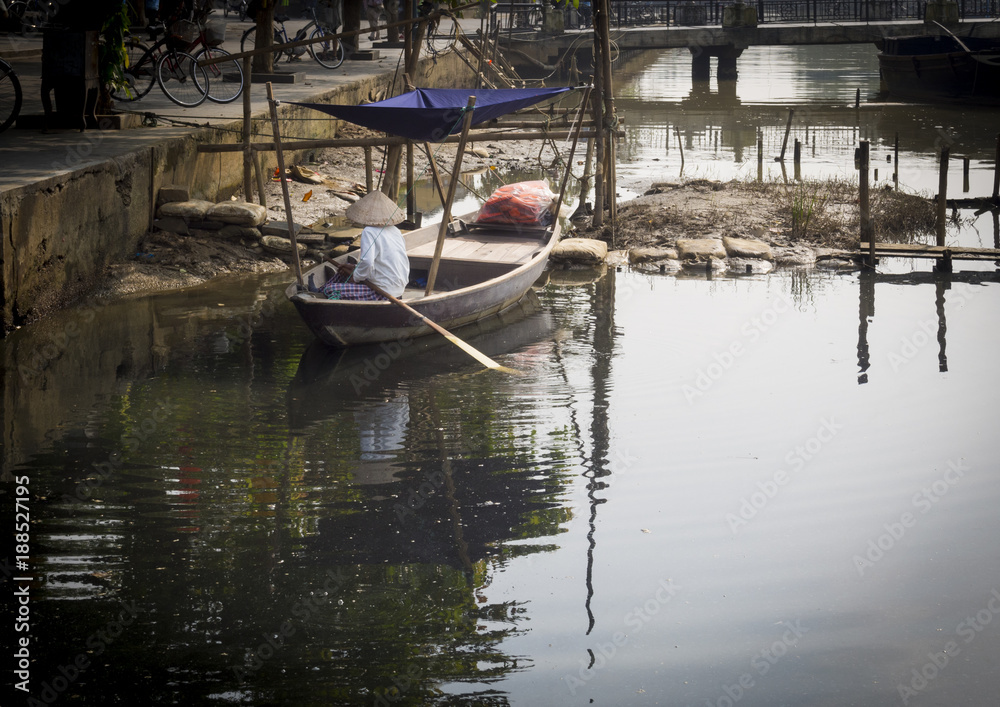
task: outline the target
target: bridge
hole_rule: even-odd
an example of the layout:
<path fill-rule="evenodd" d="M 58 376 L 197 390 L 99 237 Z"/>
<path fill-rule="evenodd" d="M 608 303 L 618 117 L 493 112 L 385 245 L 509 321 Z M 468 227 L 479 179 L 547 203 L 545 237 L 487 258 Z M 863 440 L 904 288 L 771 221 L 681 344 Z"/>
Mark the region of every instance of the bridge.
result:
<path fill-rule="evenodd" d="M 616 49 L 625 52 L 654 49 L 688 48 L 692 55 L 692 77 L 696 80 L 708 80 L 711 56 L 718 58 L 718 79 L 736 80 L 738 56 L 748 47 L 764 45 L 881 44 L 886 38 L 919 35 L 940 35 L 949 31 L 958 36 L 1000 40 L 1000 0 L 839 0 L 752 0 L 746 4 L 720 0 L 623 2 L 611 0 L 611 28 Z M 573 52 L 581 62 L 590 60 L 592 46 L 580 36 L 591 32 L 577 12 L 567 12 L 569 29 L 553 35 L 531 27 L 531 15 L 519 15 L 516 8 L 527 3 L 509 3 L 506 27 L 500 15 L 498 31 L 511 50 L 531 62 L 550 69 Z"/>

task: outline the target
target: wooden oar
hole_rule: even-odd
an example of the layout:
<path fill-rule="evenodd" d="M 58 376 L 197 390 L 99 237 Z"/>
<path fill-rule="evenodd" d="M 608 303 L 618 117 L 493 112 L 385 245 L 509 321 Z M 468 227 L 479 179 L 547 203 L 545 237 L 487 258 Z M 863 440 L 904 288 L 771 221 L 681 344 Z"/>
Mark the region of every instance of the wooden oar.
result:
<path fill-rule="evenodd" d="M 488 368 L 511 374 L 522 374 L 522 372 L 499 364 L 466 342 L 411 307 L 401 300 L 389 294 L 377 285 L 367 280 L 362 283 L 394 304 L 402 308 L 427 325 L 482 364 Z M 340 270 L 342 265 L 327 256 L 326 260 Z"/>

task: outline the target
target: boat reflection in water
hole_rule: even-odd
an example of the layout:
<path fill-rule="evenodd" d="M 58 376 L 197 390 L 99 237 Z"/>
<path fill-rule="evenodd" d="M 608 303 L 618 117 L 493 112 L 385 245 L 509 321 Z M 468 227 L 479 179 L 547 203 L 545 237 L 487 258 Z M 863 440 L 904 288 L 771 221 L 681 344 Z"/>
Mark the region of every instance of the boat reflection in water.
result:
<path fill-rule="evenodd" d="M 960 99 L 991 103 L 1000 102 L 1000 45 L 997 41 L 972 38 L 914 36 L 885 39 L 885 48 L 878 56 L 882 79 L 891 96 L 931 100 L 940 99 Z"/>

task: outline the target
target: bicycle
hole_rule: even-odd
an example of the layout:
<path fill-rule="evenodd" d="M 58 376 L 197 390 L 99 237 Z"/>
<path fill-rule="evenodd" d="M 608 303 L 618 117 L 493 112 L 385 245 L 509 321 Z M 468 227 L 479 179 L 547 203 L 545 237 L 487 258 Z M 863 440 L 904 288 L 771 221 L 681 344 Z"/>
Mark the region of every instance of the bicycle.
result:
<path fill-rule="evenodd" d="M 433 54 L 443 53 L 452 49 L 456 42 L 458 30 L 458 23 L 455 17 L 450 14 L 446 14 L 429 21 L 426 31 L 426 43 L 428 51 Z M 436 3 L 434 9 L 438 9 Z"/>
<path fill-rule="evenodd" d="M 26 35 L 44 28 L 51 24 L 59 10 L 57 3 L 53 1 L 37 0 L 17 0 L 8 4 L 8 14 L 22 35 Z"/>
<path fill-rule="evenodd" d="M 308 51 L 311 57 L 322 66 L 329 69 L 339 68 L 345 58 L 345 50 L 342 42 L 335 39 L 310 44 L 307 48 L 301 47 L 289 50 L 274 49 L 274 64 L 278 63 L 283 54 L 287 54 L 290 61 L 295 60 Z M 319 22 L 314 8 L 310 8 L 311 21 L 296 33 L 295 38 L 290 38 L 284 24 L 291 19 L 289 15 L 276 15 L 273 30 L 273 44 L 283 44 L 308 38 L 317 39 L 334 33 Z M 241 38 L 241 52 L 250 51 L 256 48 L 256 27 L 250 27 Z"/>
<path fill-rule="evenodd" d="M 223 7 L 224 17 L 228 17 L 231 12 L 239 16 L 240 21 L 244 21 L 246 19 L 248 6 L 247 0 L 223 0 Z"/>
<path fill-rule="evenodd" d="M 18 116 L 22 105 L 22 89 L 16 73 L 9 63 L 0 58 L 0 133 L 6 130 L 14 123 Z"/>
<path fill-rule="evenodd" d="M 126 85 L 122 90 L 112 92 L 112 98 L 123 101 L 134 101 L 143 98 L 151 89 L 154 82 L 159 83 L 167 98 L 185 107 L 196 107 L 206 99 L 220 103 L 233 102 L 242 92 L 245 83 L 242 68 L 238 61 L 231 60 L 203 67 L 191 66 L 192 86 L 203 95 L 198 95 L 185 80 L 179 69 L 185 62 L 182 56 L 170 56 L 174 54 L 187 55 L 202 46 L 193 56 L 194 62 L 230 55 L 218 46 L 224 39 L 224 25 L 221 29 L 208 23 L 204 24 L 183 20 L 172 25 L 172 33 L 148 47 L 132 37 L 125 43 L 130 65 L 125 71 Z M 164 30 L 152 26 L 149 31 L 153 41 Z M 165 67 L 160 67 L 167 60 Z"/>

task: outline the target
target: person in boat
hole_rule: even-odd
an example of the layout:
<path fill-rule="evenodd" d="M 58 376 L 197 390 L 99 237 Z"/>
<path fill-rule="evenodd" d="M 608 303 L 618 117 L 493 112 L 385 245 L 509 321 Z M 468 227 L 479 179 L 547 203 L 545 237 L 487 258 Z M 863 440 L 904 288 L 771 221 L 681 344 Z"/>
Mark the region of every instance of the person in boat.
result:
<path fill-rule="evenodd" d="M 365 226 L 361 233 L 359 261 L 355 264 L 350 263 L 338 265 L 339 272 L 324 284 L 320 291 L 330 299 L 379 301 L 385 298 L 367 286 L 366 282 L 371 282 L 393 297 L 401 297 L 409 278 L 409 262 L 402 234 L 396 226 L 404 217 L 398 206 L 381 191 L 375 190 L 353 204 L 346 211 L 346 216 L 355 223 Z"/>

